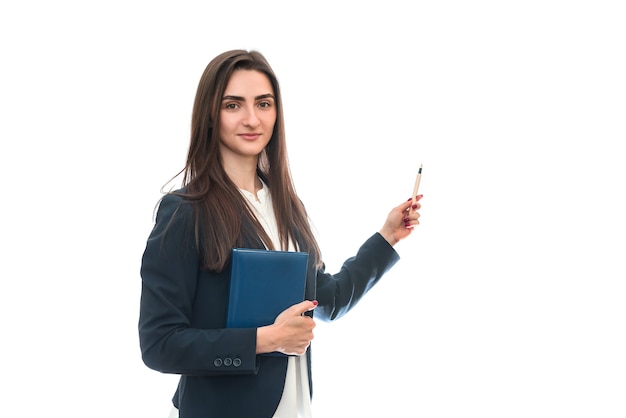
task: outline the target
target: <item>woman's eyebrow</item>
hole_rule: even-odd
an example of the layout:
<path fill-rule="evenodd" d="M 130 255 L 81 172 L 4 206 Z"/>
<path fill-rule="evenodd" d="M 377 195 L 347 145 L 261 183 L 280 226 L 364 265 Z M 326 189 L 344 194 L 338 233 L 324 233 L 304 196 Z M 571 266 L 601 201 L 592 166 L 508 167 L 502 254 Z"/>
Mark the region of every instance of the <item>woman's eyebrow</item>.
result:
<path fill-rule="evenodd" d="M 256 100 L 258 100 L 270 98 L 274 99 L 274 95 L 270 93 L 268 93 L 256 97 Z"/>

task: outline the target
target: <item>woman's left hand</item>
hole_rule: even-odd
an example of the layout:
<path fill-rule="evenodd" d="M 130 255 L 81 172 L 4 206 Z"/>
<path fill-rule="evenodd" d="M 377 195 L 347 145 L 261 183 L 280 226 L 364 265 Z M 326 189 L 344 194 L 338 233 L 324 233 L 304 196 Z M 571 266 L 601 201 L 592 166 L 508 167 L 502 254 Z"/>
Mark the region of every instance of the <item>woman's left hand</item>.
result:
<path fill-rule="evenodd" d="M 389 244 L 393 246 L 401 240 L 407 237 L 412 231 L 415 226 L 419 225 L 419 219 L 420 215 L 418 211 L 421 207 L 419 200 L 424 196 L 419 194 L 416 198 L 416 202 L 413 206 L 412 198 L 391 210 L 383 226 L 379 232 L 389 243 Z"/>

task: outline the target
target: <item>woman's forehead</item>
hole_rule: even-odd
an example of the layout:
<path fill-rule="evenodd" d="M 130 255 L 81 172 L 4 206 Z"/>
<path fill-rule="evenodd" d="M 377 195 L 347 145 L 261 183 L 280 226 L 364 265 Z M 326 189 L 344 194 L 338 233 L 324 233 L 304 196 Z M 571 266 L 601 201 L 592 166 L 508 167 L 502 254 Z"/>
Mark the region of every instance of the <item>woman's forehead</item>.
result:
<path fill-rule="evenodd" d="M 224 92 L 224 96 L 237 96 L 247 98 L 270 94 L 274 94 L 273 88 L 268 76 L 264 73 L 256 70 L 236 70 L 231 75 Z"/>

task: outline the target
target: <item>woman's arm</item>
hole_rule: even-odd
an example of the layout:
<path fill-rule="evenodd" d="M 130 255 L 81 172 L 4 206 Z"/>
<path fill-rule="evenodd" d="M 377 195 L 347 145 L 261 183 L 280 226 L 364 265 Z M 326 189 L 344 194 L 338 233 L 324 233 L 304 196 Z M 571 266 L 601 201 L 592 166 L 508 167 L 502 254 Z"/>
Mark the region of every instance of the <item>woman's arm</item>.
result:
<path fill-rule="evenodd" d="M 360 247 L 356 255 L 346 260 L 337 274 L 328 274 L 323 267 L 317 272 L 316 298 L 320 305 L 314 310 L 315 317 L 325 321 L 331 321 L 340 318 L 355 306 L 358 302 L 380 279 L 399 259 L 398 254 L 380 233 L 375 233 Z"/>
<path fill-rule="evenodd" d="M 220 317 L 224 298 L 227 298 L 227 277 L 215 277 L 200 268 L 200 263 L 195 242 L 193 213 L 190 205 L 185 203 L 178 196 L 168 195 L 161 201 L 153 231 L 148 238 L 141 265 L 142 288 L 140 305 L 139 330 L 140 344 L 143 360 L 148 367 L 162 372 L 193 375 L 243 374 L 255 373 L 256 368 L 256 329 L 223 329 L 224 318 Z M 214 288 L 207 287 L 211 280 L 215 283 Z M 212 306 L 220 305 L 218 309 L 211 310 Z"/>
<path fill-rule="evenodd" d="M 419 215 L 417 211 L 420 207 L 419 202 L 412 207 L 412 198 L 391 210 L 380 231 L 369 238 L 359 249 L 356 255 L 345 261 L 338 273 L 334 274 L 326 273 L 324 267 L 317 272 L 316 295 L 319 305 L 315 311 L 315 317 L 325 321 L 332 321 L 341 317 L 356 305 L 359 301 L 399 259 L 397 252 L 393 249 L 393 245 L 405 238 L 412 232 L 414 226 L 419 225 Z"/>

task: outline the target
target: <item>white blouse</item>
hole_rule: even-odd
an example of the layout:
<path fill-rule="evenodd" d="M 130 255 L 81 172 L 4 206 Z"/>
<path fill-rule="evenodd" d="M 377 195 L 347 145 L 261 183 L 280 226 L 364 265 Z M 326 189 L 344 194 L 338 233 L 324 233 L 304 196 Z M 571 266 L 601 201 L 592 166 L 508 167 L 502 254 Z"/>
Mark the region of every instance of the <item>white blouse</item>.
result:
<path fill-rule="evenodd" d="M 274 415 L 274 418 L 311 418 L 312 414 L 309 390 L 308 372 L 306 358 L 303 356 L 289 356 L 288 365 L 283 394 L 279 405 Z M 263 182 L 263 188 L 257 192 L 258 201 L 253 194 L 245 190 L 240 190 L 242 194 L 246 197 L 252 209 L 274 245 L 274 248 L 280 248 L 279 238 L 277 224 L 272 204 L 271 196 L 267 185 Z M 289 251 L 295 251 L 293 244 L 290 244 Z"/>

